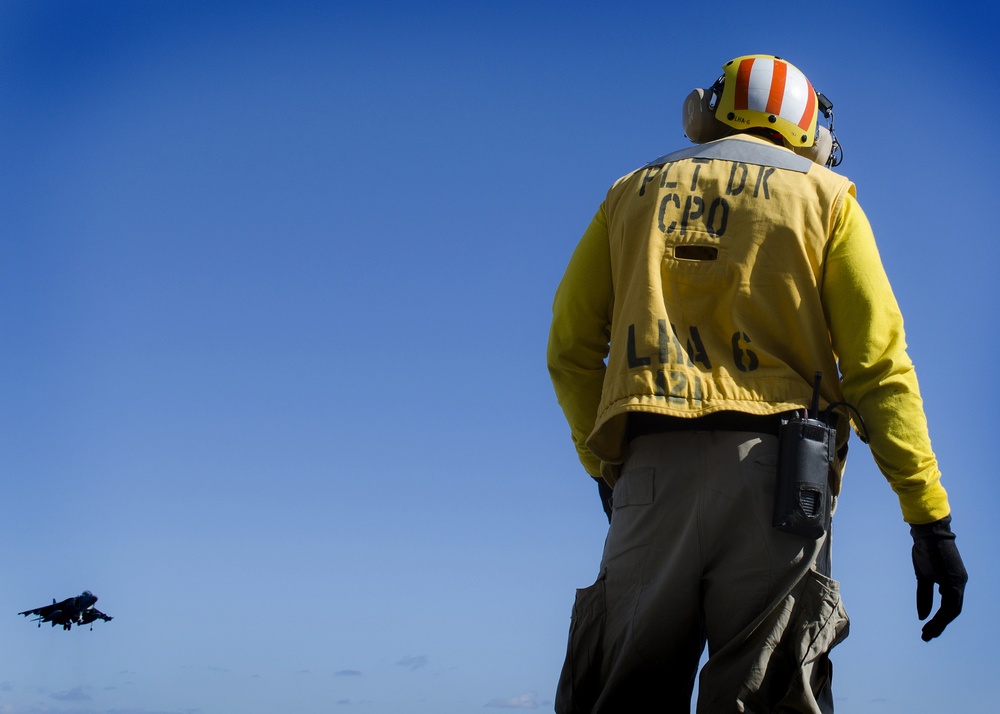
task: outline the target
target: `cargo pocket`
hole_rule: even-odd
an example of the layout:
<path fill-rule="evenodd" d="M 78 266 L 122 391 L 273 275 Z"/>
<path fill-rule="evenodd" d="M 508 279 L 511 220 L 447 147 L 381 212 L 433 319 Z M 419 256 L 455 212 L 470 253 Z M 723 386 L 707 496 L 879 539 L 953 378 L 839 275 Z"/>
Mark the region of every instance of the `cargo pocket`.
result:
<path fill-rule="evenodd" d="M 772 607 L 742 633 L 712 656 L 702 672 L 698 711 L 738 711 L 779 714 L 828 714 L 833 711 L 831 690 L 832 668 L 828 653 L 849 635 L 849 621 L 840 598 L 839 583 L 810 568 L 787 594 L 775 602 Z"/>
<path fill-rule="evenodd" d="M 849 635 L 849 620 L 840 596 L 838 582 L 813 570 L 807 577 L 803 594 L 803 607 L 800 612 L 799 625 L 802 631 L 797 652 L 798 666 L 791 683 L 787 697 L 792 702 L 782 702 L 794 706 L 799 706 L 799 702 L 807 702 L 824 714 L 832 714 L 833 704 L 831 688 L 833 669 L 829 656 L 830 651 Z"/>
<path fill-rule="evenodd" d="M 832 680 L 832 665 L 829 659 L 829 652 L 849 635 L 849 619 L 841 601 L 838 582 L 811 569 L 804 578 L 798 591 L 791 596 L 794 603 L 790 619 L 782 631 L 771 633 L 778 638 L 776 647 L 767 666 L 767 680 L 763 688 L 771 692 L 770 701 L 776 712 L 832 712 L 831 684 Z"/>
<path fill-rule="evenodd" d="M 605 618 L 605 583 L 603 575 L 591 586 L 577 591 L 572 613 L 567 654 L 557 687 L 555 706 L 556 714 L 590 714 L 602 690 L 601 671 Z"/>
<path fill-rule="evenodd" d="M 800 655 L 800 666 L 804 666 L 821 654 L 825 654 L 846 638 L 849 632 L 849 620 L 840 597 L 838 582 L 812 569 L 807 576 L 802 597 L 803 604 L 799 620 L 804 633 Z"/>

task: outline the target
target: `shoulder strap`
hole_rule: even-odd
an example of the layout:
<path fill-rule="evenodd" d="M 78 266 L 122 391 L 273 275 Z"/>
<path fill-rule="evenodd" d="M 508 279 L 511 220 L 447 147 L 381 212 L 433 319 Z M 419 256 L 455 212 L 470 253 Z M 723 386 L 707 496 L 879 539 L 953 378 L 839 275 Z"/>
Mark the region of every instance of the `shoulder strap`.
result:
<path fill-rule="evenodd" d="M 661 157 L 647 164 L 645 168 L 690 158 L 719 159 L 790 170 L 806 174 L 813 164 L 811 160 L 780 147 L 736 139 L 725 139 L 676 151 Z"/>

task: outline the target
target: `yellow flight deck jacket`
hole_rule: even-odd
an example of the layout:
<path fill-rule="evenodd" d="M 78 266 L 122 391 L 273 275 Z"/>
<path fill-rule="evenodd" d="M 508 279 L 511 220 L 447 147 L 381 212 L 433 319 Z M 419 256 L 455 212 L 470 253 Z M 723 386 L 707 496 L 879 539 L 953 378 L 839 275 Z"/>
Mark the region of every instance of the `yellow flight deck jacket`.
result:
<path fill-rule="evenodd" d="M 691 419 L 725 410 L 765 416 L 809 406 L 815 372 L 822 372 L 821 405 L 852 403 L 866 422 L 873 458 L 899 497 L 904 519 L 914 525 L 942 519 L 950 510 L 930 441 L 915 371 L 906 349 L 902 317 L 880 260 L 871 228 L 857 201 L 851 181 L 764 139 L 743 134 L 671 154 L 623 177 L 612 186 L 574 252 L 556 294 L 547 353 L 549 372 L 585 471 L 612 484 L 626 455 L 626 419 L 631 410 Z"/>

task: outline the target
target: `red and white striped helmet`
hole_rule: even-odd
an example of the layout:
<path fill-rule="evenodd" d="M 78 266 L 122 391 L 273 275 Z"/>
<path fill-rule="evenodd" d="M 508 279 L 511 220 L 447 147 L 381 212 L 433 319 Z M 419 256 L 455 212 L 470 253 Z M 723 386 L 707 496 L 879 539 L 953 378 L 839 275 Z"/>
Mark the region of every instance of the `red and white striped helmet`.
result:
<path fill-rule="evenodd" d="M 735 58 L 723 66 L 722 89 L 714 114 L 718 120 L 739 130 L 758 128 L 770 129 L 781 135 L 791 147 L 811 147 L 815 140 L 818 109 L 817 92 L 802 72 L 786 61 L 770 55 L 749 55 Z"/>

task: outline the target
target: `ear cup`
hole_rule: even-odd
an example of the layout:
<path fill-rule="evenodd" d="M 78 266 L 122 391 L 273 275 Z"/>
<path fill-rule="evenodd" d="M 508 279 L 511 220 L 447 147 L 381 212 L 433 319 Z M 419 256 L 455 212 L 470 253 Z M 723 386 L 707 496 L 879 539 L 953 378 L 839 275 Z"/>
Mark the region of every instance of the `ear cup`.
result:
<path fill-rule="evenodd" d="M 685 99 L 682 110 L 682 123 L 685 135 L 693 142 L 700 144 L 719 139 L 734 133 L 733 129 L 715 118 L 713 110 L 710 106 L 711 94 L 710 90 L 698 88 L 692 91 Z"/>
<path fill-rule="evenodd" d="M 794 152 L 799 155 L 808 158 L 814 162 L 821 165 L 826 165 L 833 149 L 833 141 L 831 133 L 826 127 L 821 124 L 817 124 L 817 132 L 816 139 L 813 145 L 809 147 L 792 147 Z"/>

